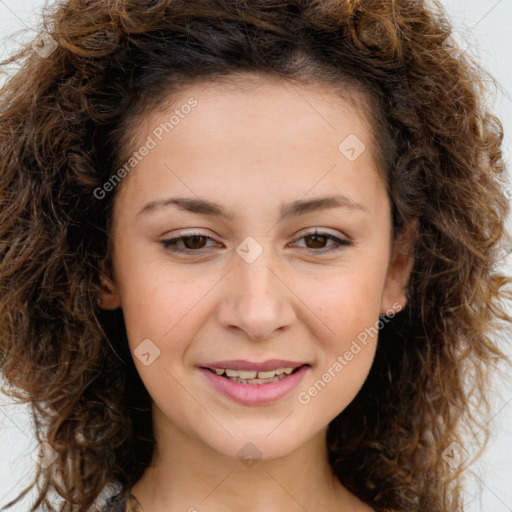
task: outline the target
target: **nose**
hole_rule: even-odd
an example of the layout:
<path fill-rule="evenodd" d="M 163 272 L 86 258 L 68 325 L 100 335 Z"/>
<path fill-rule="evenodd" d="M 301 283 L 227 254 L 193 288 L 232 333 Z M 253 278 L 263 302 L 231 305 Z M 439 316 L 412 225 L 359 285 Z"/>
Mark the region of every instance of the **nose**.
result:
<path fill-rule="evenodd" d="M 217 312 L 217 318 L 223 328 L 233 331 L 239 330 L 244 332 L 249 338 L 256 340 L 263 340 L 272 336 L 274 332 L 283 331 L 290 327 L 296 319 L 296 298 L 285 275 L 272 260 L 270 248 L 265 248 L 262 253 L 256 260 L 249 263 L 235 253 L 233 259 L 233 267 L 226 277 L 228 279 L 223 291 L 223 298 Z"/>

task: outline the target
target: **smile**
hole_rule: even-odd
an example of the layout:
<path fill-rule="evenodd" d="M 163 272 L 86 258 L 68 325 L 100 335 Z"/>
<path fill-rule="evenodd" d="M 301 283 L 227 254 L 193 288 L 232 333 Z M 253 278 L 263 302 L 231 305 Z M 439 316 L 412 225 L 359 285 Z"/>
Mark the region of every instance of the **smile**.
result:
<path fill-rule="evenodd" d="M 290 368 L 280 368 L 275 370 L 265 371 L 252 371 L 216 368 L 215 373 L 220 376 L 224 376 L 235 382 L 238 382 L 246 384 L 261 384 L 273 382 L 276 382 L 289 375 L 298 368 L 288 367 Z"/>
<path fill-rule="evenodd" d="M 246 405 L 255 405 L 275 402 L 283 398 L 296 388 L 310 368 L 308 363 L 294 368 L 289 367 L 266 371 L 258 371 L 237 370 L 218 368 L 214 370 L 210 368 L 200 368 L 201 372 L 216 391 L 233 400 Z"/>

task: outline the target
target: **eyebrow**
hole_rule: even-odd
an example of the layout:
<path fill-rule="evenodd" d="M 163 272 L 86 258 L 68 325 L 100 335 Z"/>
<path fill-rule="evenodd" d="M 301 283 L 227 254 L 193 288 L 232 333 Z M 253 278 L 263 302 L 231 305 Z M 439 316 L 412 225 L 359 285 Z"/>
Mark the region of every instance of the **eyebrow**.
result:
<path fill-rule="evenodd" d="M 210 216 L 218 216 L 229 220 L 233 220 L 237 217 L 232 210 L 227 210 L 222 205 L 204 199 L 194 198 L 173 197 L 165 199 L 150 201 L 138 212 L 138 215 L 146 215 L 159 209 L 171 206 L 175 206 L 182 210 L 201 215 Z M 341 207 L 351 210 L 369 212 L 369 210 L 365 205 L 355 202 L 351 199 L 341 194 L 315 198 L 307 200 L 298 200 L 288 203 L 282 204 L 280 211 L 280 219 L 302 215 L 314 211 L 322 209 Z"/>

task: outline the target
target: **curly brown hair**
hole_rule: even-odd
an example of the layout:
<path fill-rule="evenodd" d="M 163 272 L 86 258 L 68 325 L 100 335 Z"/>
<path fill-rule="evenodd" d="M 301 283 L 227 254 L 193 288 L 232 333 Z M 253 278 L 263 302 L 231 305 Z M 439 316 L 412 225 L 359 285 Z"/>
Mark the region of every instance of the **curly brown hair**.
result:
<path fill-rule="evenodd" d="M 501 123 L 486 107 L 484 81 L 496 83 L 468 54 L 457 55 L 446 41 L 453 30 L 440 3 L 428 6 L 421 0 L 131 0 L 65 0 L 45 15 L 45 54 L 33 50 L 32 40 L 2 65 L 17 62 L 22 65 L 0 90 L 0 368 L 13 389 L 10 395 L 31 405 L 37 439 L 48 442 L 60 457 L 49 468 L 38 466 L 35 480 L 9 506 L 20 500 L 37 482 L 41 489 L 31 511 L 43 503 L 54 511 L 48 493 L 55 492 L 63 499 L 59 510 L 87 511 L 108 483 L 119 482 L 129 490 L 151 462 L 154 445 L 150 401 L 130 354 L 121 310 L 105 311 L 97 306 L 101 272 L 110 275 L 110 230 L 115 191 L 98 200 L 95 195 L 125 160 L 132 123 L 160 106 L 169 95 L 201 80 L 227 80 L 241 71 L 362 92 L 371 104 L 376 144 L 392 207 L 394 235 L 416 219 L 415 262 L 408 288 L 407 308 L 384 324 L 371 372 L 355 399 L 328 427 L 329 460 L 342 484 L 377 511 L 461 511 L 461 468 L 453 472 L 441 456 L 453 440 L 462 444 L 462 433 L 485 427 L 479 413 L 488 410 L 487 392 L 491 370 L 506 357 L 492 336 L 511 325 L 503 303 L 509 297 L 505 287 L 512 280 L 499 272 L 504 242 L 510 240 L 503 224 L 509 209 L 505 189 Z M 471 375 L 470 390 L 464 379 Z"/>

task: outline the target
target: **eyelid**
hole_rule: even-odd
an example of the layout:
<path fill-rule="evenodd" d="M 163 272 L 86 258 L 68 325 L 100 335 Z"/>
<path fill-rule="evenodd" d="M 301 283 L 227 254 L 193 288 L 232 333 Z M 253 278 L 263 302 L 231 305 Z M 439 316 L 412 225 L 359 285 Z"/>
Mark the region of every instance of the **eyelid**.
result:
<path fill-rule="evenodd" d="M 199 237 L 203 237 L 216 242 L 220 244 L 220 242 L 217 242 L 216 238 L 209 233 L 203 232 L 193 228 L 187 229 L 179 231 L 175 234 L 171 232 L 171 234 L 166 234 L 159 242 L 168 242 L 174 240 L 178 240 L 184 238 L 190 238 L 195 236 Z"/>
<path fill-rule="evenodd" d="M 296 240 L 305 236 L 310 235 L 318 234 L 319 235 L 327 235 L 339 238 L 345 237 L 348 241 L 348 237 L 341 232 L 327 228 L 312 226 L 313 227 L 304 228 L 294 235 L 294 239 Z"/>
<path fill-rule="evenodd" d="M 327 229 L 315 227 L 316 228 L 305 228 L 305 230 L 298 233 L 295 237 L 295 242 L 299 241 L 308 236 L 321 236 L 326 238 L 335 242 L 335 243 L 330 245 L 325 248 L 316 250 L 314 249 L 310 249 L 311 252 L 318 255 L 336 252 L 344 247 L 355 245 L 352 241 L 343 235 L 334 234 L 327 230 Z"/>

